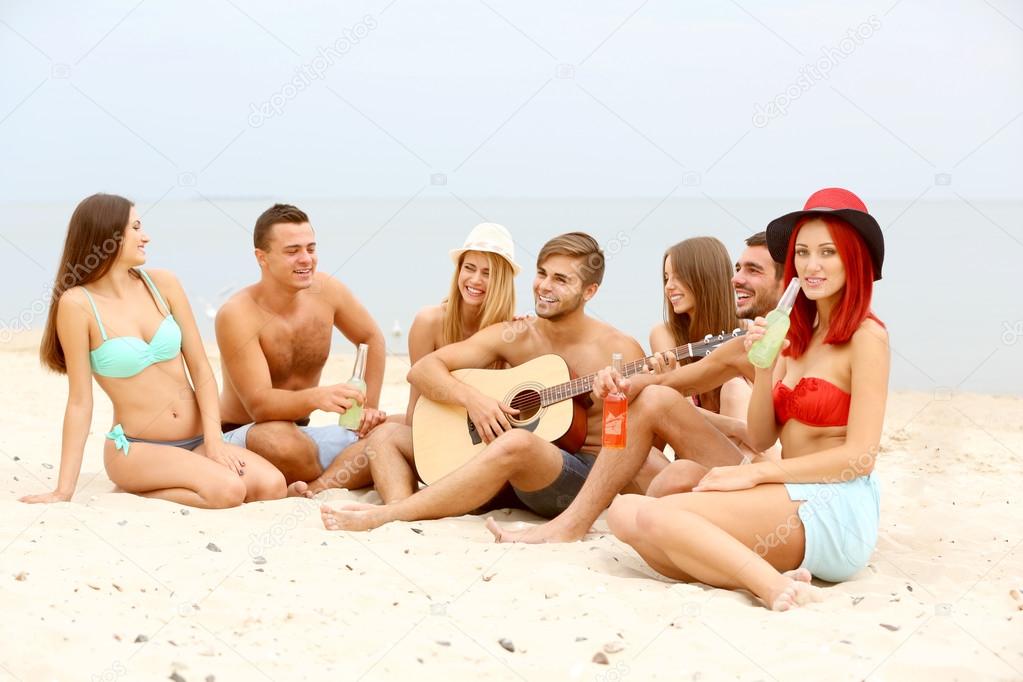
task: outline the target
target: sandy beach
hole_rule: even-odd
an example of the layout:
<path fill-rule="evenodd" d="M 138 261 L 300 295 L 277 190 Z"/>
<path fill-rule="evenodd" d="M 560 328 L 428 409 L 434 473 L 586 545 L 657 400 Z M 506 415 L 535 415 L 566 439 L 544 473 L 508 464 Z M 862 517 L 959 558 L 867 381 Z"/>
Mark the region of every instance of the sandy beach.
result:
<path fill-rule="evenodd" d="M 969 394 L 902 392 L 890 396 L 878 470 L 882 492 L 881 538 L 869 566 L 848 583 L 825 587 L 823 602 L 780 615 L 753 604 L 749 595 L 660 580 L 633 552 L 610 536 L 602 518 L 584 542 L 546 546 L 497 545 L 476 516 L 387 526 L 363 535 L 323 531 L 317 508 L 321 500 L 379 500 L 373 491 L 331 491 L 315 501 L 294 499 L 252 504 L 226 511 L 204 511 L 116 492 L 102 468 L 102 437 L 111 422 L 110 404 L 99 390 L 78 491 L 72 503 L 33 506 L 16 502 L 20 495 L 52 489 L 57 472 L 66 380 L 39 368 L 35 334 L 25 334 L 0 347 L 4 427 L 0 432 L 0 597 L 5 616 L 0 623 L 0 680 L 353 680 L 414 679 L 555 680 L 801 679 L 816 680 L 1023 680 L 1023 508 L 1023 399 Z M 390 358 L 381 408 L 400 413 L 407 398 L 405 358 Z M 323 380 L 344 380 L 350 373 L 351 357 L 333 357 Z M 497 512 L 503 522 L 538 522 L 530 513 Z M 331 416 L 316 413 L 313 423 L 327 423 Z"/>

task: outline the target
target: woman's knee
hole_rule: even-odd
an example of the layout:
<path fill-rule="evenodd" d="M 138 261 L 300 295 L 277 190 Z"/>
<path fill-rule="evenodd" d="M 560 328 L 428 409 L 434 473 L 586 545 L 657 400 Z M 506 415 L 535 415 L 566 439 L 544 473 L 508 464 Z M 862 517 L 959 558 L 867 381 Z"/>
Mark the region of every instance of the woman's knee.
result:
<path fill-rule="evenodd" d="M 612 533 L 620 540 L 627 543 L 631 542 L 636 533 L 636 514 L 639 507 L 649 500 L 642 495 L 627 494 L 629 495 L 619 495 L 614 499 L 607 512 L 607 522 Z"/>
<path fill-rule="evenodd" d="M 659 545 L 673 533 L 677 533 L 679 523 L 683 522 L 689 515 L 687 511 L 678 508 L 677 504 L 669 506 L 659 499 L 650 499 L 648 503 L 640 506 L 637 510 L 635 516 L 635 522 L 636 532 L 649 541 Z"/>
<path fill-rule="evenodd" d="M 237 474 L 225 470 L 224 473 L 209 482 L 208 486 L 198 491 L 200 495 L 211 508 L 218 509 L 224 509 L 239 506 L 245 501 L 247 493 L 246 485 Z"/>
<path fill-rule="evenodd" d="M 261 471 L 254 480 L 246 482 L 247 493 L 245 501 L 249 502 L 281 499 L 287 495 L 287 485 L 285 477 L 280 471 L 273 467 L 268 465 L 265 471 Z"/>

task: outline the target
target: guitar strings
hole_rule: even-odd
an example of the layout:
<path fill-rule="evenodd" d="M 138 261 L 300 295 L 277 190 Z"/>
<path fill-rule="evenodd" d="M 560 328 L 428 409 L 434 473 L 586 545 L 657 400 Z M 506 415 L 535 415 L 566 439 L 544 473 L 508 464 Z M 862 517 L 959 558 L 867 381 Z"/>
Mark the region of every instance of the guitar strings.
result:
<path fill-rule="evenodd" d="M 545 394 L 559 401 L 567 399 L 574 395 L 591 389 L 596 375 L 591 375 L 575 379 L 560 385 L 567 388 L 568 393 L 561 397 L 552 392 L 552 386 L 539 390 L 530 390 L 516 395 L 510 403 L 511 407 L 520 411 L 537 409 L 543 406 Z M 680 361 L 685 358 L 697 356 L 696 350 L 711 343 L 715 347 L 724 341 L 723 334 L 716 339 L 707 339 L 703 343 L 691 344 L 692 351 L 688 349 L 683 356 L 681 347 L 667 351 L 675 355 L 676 360 Z M 656 356 L 648 356 L 638 360 L 626 363 L 623 368 L 625 377 L 633 375 L 646 368 L 648 361 Z M 731 333 L 732 338 L 743 335 L 737 330 Z"/>

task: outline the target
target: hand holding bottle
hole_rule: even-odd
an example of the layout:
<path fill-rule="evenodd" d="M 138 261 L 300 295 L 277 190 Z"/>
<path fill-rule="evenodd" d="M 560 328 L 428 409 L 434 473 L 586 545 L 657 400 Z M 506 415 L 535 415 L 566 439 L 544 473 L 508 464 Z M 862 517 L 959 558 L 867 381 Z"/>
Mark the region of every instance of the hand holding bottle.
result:
<path fill-rule="evenodd" d="M 789 316 L 800 288 L 799 278 L 792 278 L 777 307 L 764 318 L 758 317 L 747 334 L 744 343 L 750 363 L 761 369 L 768 369 L 773 367 L 781 350 L 787 342 L 786 337 L 790 324 Z"/>
<path fill-rule="evenodd" d="M 350 430 L 357 431 L 362 427 L 363 419 L 363 407 L 365 400 L 364 394 L 367 389 L 365 378 L 366 365 L 368 354 L 368 344 L 359 344 L 353 375 L 346 383 L 349 387 L 357 389 L 363 396 L 362 401 L 357 401 L 339 416 L 339 425 Z"/>
<path fill-rule="evenodd" d="M 598 371 L 594 380 L 592 390 L 596 398 L 603 401 L 610 393 L 620 393 L 628 395 L 631 385 L 631 381 L 622 377 L 620 373 L 615 370 L 612 365 Z"/>
<path fill-rule="evenodd" d="M 612 353 L 612 371 L 605 374 L 603 378 L 598 374 L 598 380 L 602 380 L 604 384 L 608 381 L 614 384 L 614 389 L 604 396 L 603 413 L 602 447 L 618 449 L 627 447 L 627 417 L 628 401 L 622 385 L 627 381 L 622 377 L 624 370 L 623 357 L 622 353 Z M 595 394 L 599 394 L 595 387 Z"/>
<path fill-rule="evenodd" d="M 757 341 L 761 340 L 764 336 L 768 329 L 769 323 L 767 318 L 762 316 L 755 318 L 747 329 L 743 338 L 744 350 L 748 353 Z M 781 350 L 785 349 L 791 344 L 786 338 L 781 346 Z M 775 360 L 771 365 L 772 368 L 776 362 L 778 356 L 776 354 Z"/>

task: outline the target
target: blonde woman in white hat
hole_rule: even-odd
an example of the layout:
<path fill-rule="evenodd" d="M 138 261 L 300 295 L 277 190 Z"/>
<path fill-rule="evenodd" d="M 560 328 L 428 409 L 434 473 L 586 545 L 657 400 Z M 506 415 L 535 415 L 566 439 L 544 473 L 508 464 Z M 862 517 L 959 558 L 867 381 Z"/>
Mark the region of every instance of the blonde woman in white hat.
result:
<path fill-rule="evenodd" d="M 496 223 L 480 223 L 470 232 L 461 248 L 452 250 L 450 255 L 455 267 L 447 297 L 440 304 L 424 307 L 417 314 L 408 336 L 409 361 L 413 364 L 423 357 L 445 345 L 466 339 L 482 328 L 497 323 L 511 321 L 515 314 L 515 299 L 514 278 L 522 268 L 514 260 L 514 244 L 508 229 Z M 412 413 L 419 395 L 418 391 L 412 387 L 404 423 L 411 424 Z"/>

